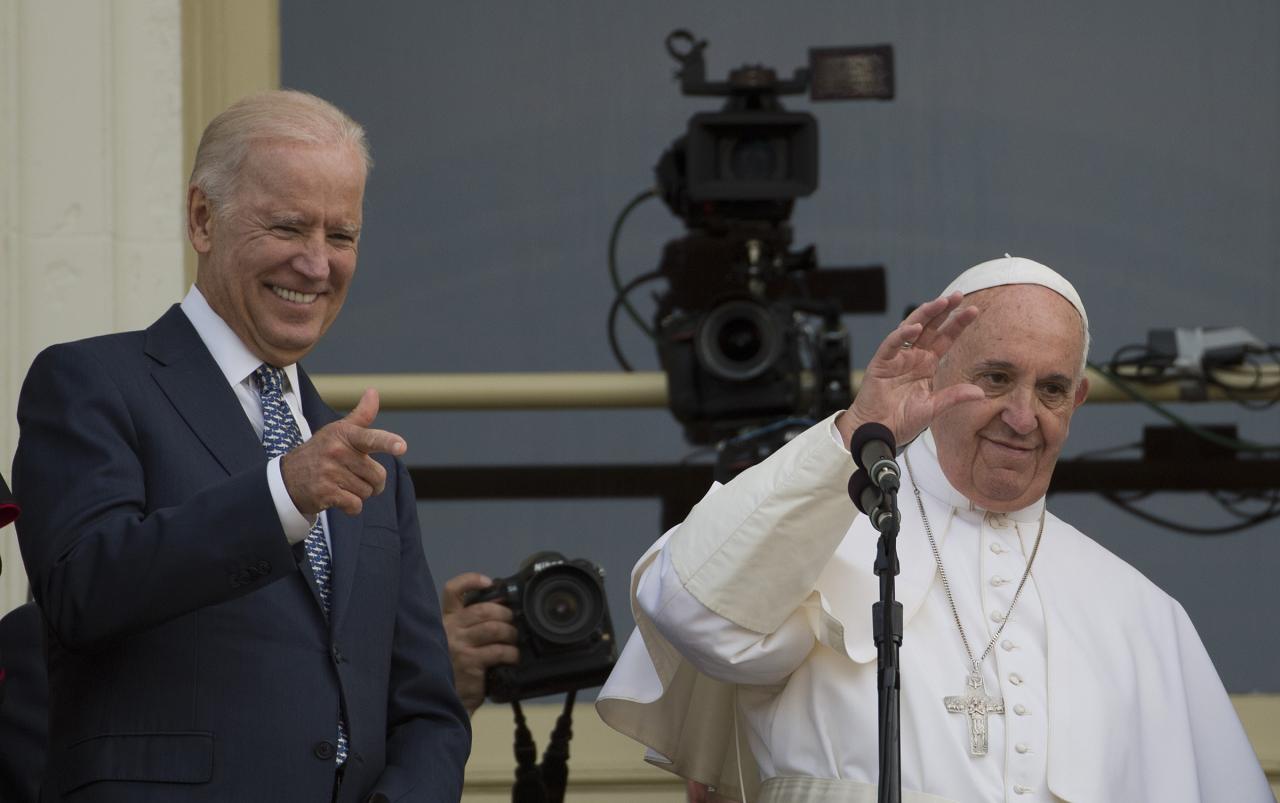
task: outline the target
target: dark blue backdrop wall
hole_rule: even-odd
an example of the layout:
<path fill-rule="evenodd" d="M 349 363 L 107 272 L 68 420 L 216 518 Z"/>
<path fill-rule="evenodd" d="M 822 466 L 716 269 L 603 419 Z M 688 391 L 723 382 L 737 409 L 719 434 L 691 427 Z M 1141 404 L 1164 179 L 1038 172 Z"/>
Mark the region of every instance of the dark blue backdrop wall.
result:
<path fill-rule="evenodd" d="M 717 104 L 679 96 L 662 40 L 678 26 L 708 38 L 711 76 L 750 61 L 789 71 L 805 62 L 808 47 L 887 42 L 896 47 L 898 96 L 892 103 L 808 104 L 821 125 L 821 188 L 795 210 L 797 243 L 816 243 L 826 264 L 885 263 L 891 313 L 933 296 L 961 269 L 1007 251 L 1040 259 L 1069 275 L 1089 306 L 1096 360 L 1158 327 L 1239 324 L 1272 343 L 1280 340 L 1280 7 L 1271 1 L 1149 0 L 1122 3 L 928 2 L 522 2 L 357 3 L 283 0 L 283 83 L 325 95 L 367 125 L 377 163 L 369 185 L 360 269 L 342 317 L 308 363 L 313 372 L 616 370 L 603 333 L 611 291 L 604 262 L 609 226 L 625 201 L 652 183 L 652 166 L 694 113 Z M 1051 506 L 1178 597 L 1193 616 L 1230 691 L 1279 691 L 1280 522 L 1221 538 L 1194 538 L 1151 526 L 1090 495 L 1059 494 Z M 438 582 L 468 568 L 501 575 L 538 548 L 591 557 L 609 570 L 611 606 L 620 631 L 632 626 L 625 593 L 631 563 L 660 532 L 657 501 L 423 503 L 425 542 Z M 405 434 L 416 465 L 675 462 L 690 451 L 667 412 L 653 411 L 384 414 L 382 423 Z M 1075 420 L 1066 455 L 1136 441 L 1155 415 L 1133 405 L 1085 405 Z M 659 202 L 635 212 L 621 238 L 621 270 L 630 276 L 655 268 L 662 244 L 682 230 Z M 1174 406 L 1195 421 L 1237 423 L 1246 437 L 1280 443 L 1280 416 L 1218 404 Z M 1204 495 L 1156 494 L 1144 505 L 1196 525 L 1225 521 L 1227 516 Z M 849 316 L 855 363 L 863 365 L 895 315 Z M 651 343 L 624 323 L 623 347 L 642 370 L 658 366 Z"/>

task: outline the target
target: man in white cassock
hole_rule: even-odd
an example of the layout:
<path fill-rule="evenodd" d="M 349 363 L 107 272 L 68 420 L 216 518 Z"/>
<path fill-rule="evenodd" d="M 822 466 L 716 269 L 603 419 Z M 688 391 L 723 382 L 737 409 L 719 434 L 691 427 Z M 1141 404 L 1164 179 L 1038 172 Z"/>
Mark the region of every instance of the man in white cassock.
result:
<path fill-rule="evenodd" d="M 880 590 L 873 568 L 878 535 L 848 500 L 851 434 L 864 422 L 881 422 L 904 444 L 897 596 L 904 609 L 901 711 L 903 801 L 1272 801 L 1265 777 L 1203 645 L 1181 606 L 1128 565 L 1046 510 L 1044 497 L 1074 410 L 1085 400 L 1088 321 L 1080 296 L 1062 276 L 1035 261 L 1005 256 L 963 272 L 939 298 L 918 308 L 879 346 L 852 407 L 820 423 L 726 485 L 717 487 L 638 561 L 631 585 L 637 627 L 596 705 L 605 722 L 646 745 L 650 761 L 735 799 L 760 803 L 875 801 L 878 770 L 877 666 L 871 612 Z"/>

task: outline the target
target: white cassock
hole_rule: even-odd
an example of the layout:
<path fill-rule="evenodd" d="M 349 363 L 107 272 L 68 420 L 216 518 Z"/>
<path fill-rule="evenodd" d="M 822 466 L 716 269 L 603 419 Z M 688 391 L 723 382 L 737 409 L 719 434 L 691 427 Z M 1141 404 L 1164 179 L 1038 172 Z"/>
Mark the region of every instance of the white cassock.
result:
<path fill-rule="evenodd" d="M 1007 612 L 1035 541 L 1044 500 L 1009 515 L 978 510 L 945 480 L 927 432 L 906 450 L 914 475 L 902 481 L 897 598 L 903 606 L 901 738 L 903 801 L 1217 801 L 1243 803 L 1274 800 L 1260 766 L 1198 635 L 1181 606 L 1134 569 L 1049 513 L 1040 549 L 1017 606 L 982 668 L 987 694 L 1003 698 L 1005 714 L 988 714 L 988 754 L 970 755 L 970 717 L 948 711 L 943 698 L 965 693 L 969 663 L 911 492 L 917 483 L 970 644 L 980 654 Z M 718 486 L 639 560 L 631 579 L 636 628 L 596 705 L 606 723 L 646 745 L 650 762 L 750 801 L 875 801 L 878 767 L 876 663 L 870 612 L 880 592 L 873 566 L 878 535 L 850 504 L 845 487 L 853 465 L 828 419 L 725 486 Z"/>

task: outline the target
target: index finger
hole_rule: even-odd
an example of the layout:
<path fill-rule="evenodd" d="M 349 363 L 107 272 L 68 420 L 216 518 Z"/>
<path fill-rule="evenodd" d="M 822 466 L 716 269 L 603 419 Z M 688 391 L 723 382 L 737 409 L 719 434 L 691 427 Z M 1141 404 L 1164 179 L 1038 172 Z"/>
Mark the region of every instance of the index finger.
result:
<path fill-rule="evenodd" d="M 489 587 L 493 582 L 491 578 L 478 572 L 465 572 L 450 579 L 445 583 L 442 592 L 443 603 L 442 607 L 447 611 L 454 610 L 462 607 L 463 597 L 467 592 Z"/>
<path fill-rule="evenodd" d="M 455 617 L 456 624 L 464 629 L 493 622 L 502 623 L 509 623 L 514 621 L 514 613 L 509 606 L 493 601 L 485 601 L 467 605 L 460 610 L 452 612 Z"/>
<path fill-rule="evenodd" d="M 955 306 L 959 304 L 962 297 L 958 292 L 949 296 L 941 297 L 917 306 L 882 342 L 873 357 L 886 361 L 891 360 L 903 349 L 912 347 L 927 338 L 930 326 L 936 326 L 945 320 Z"/>
<path fill-rule="evenodd" d="M 365 429 L 357 426 L 351 429 L 347 437 L 348 442 L 353 448 L 366 454 L 385 453 L 398 456 L 404 453 L 407 449 L 407 445 L 403 438 L 397 434 L 389 431 L 376 429 Z"/>

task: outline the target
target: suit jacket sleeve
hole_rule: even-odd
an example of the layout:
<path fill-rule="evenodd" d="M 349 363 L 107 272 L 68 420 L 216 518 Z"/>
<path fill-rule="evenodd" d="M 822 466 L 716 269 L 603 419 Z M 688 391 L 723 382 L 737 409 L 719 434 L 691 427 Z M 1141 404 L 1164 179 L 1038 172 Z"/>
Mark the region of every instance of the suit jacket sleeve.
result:
<path fill-rule="evenodd" d="M 167 466 L 145 465 L 143 455 L 181 448 L 154 443 L 162 434 L 135 419 L 146 411 L 136 400 L 156 392 L 146 372 L 122 370 L 104 355 L 80 342 L 52 347 L 37 357 L 24 383 L 17 408 L 21 434 L 14 465 L 13 479 L 26 504 L 17 535 L 34 593 L 56 637 L 68 649 L 89 649 L 204 607 L 242 596 L 298 570 L 274 509 L 263 461 L 209 484 L 183 499 L 160 499 L 156 484 L 165 472 L 183 471 L 181 452 Z"/>
<path fill-rule="evenodd" d="M 462 792 L 464 766 L 471 750 L 470 720 L 456 692 L 436 592 L 425 557 L 420 534 L 415 493 L 406 468 L 398 459 L 394 464 L 396 503 L 401 549 L 400 597 L 393 635 L 387 705 L 386 764 L 372 791 L 384 794 L 390 801 L 458 801 Z"/>

